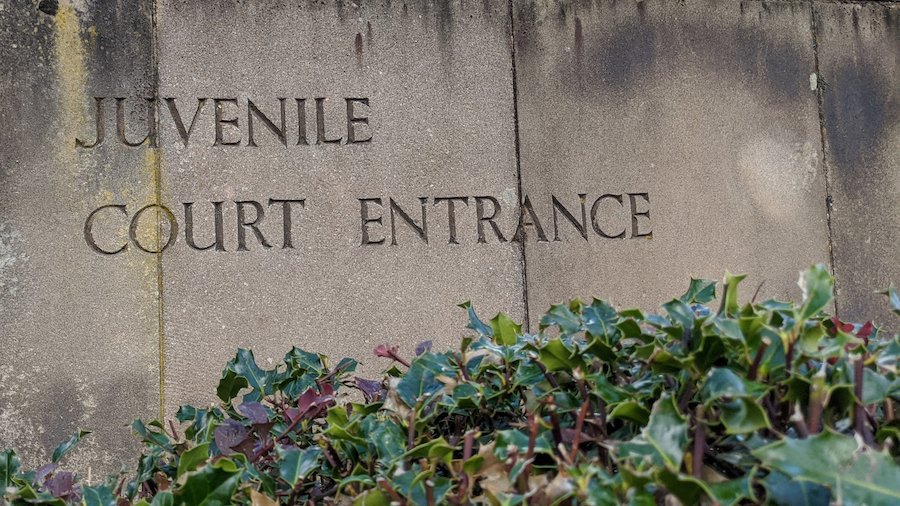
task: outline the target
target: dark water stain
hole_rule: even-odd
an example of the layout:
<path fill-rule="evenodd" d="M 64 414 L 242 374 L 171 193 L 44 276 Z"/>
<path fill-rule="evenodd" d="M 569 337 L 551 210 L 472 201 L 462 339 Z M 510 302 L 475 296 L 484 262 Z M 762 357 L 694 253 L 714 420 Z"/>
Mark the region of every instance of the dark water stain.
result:
<path fill-rule="evenodd" d="M 680 5 L 656 3 L 666 9 L 662 15 L 651 16 L 651 0 L 644 0 L 638 3 L 605 3 L 599 8 L 594 4 L 573 7 L 565 2 L 576 33 L 576 50 L 573 59 L 561 58 L 550 75 L 559 76 L 564 86 L 579 92 L 593 95 L 604 90 L 619 92 L 653 84 L 658 77 L 658 69 L 664 65 L 695 66 L 697 75 L 724 75 L 736 77 L 781 103 L 801 100 L 809 93 L 808 77 L 813 65 L 812 49 L 801 42 L 792 43 L 756 21 L 757 11 L 762 15 L 806 15 L 795 10 L 795 6 L 772 3 L 761 5 L 734 5 L 735 10 L 744 7 L 744 22 L 710 28 L 709 21 L 700 17 L 680 17 Z M 524 59 L 544 43 L 535 30 L 538 16 L 532 2 L 526 2 L 518 8 L 517 27 L 517 49 Z M 607 18 L 612 15 L 621 18 L 612 24 Z"/>
<path fill-rule="evenodd" d="M 582 62 L 583 54 L 583 30 L 582 23 L 580 18 L 576 16 L 575 21 L 575 26 L 574 41 L 575 51 L 576 65 L 580 66 Z"/>
<path fill-rule="evenodd" d="M 900 107 L 895 90 L 897 83 L 890 83 L 885 76 L 879 75 L 877 70 L 881 65 L 876 56 L 868 56 L 845 62 L 825 77 L 827 85 L 824 90 L 824 115 L 826 136 L 832 160 L 840 170 L 840 179 L 847 183 L 843 189 L 852 195 L 868 191 L 861 182 L 879 177 L 869 171 L 877 170 L 881 151 L 880 147 L 893 127 L 900 119 Z"/>

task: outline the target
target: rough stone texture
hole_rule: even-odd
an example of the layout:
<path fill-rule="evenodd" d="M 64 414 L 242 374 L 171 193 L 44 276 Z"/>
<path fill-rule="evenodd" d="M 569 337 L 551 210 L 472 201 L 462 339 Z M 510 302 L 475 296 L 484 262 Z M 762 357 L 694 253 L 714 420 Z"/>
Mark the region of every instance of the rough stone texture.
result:
<path fill-rule="evenodd" d="M 551 304 L 575 295 L 608 297 L 619 305 L 651 308 L 686 289 L 689 276 L 720 279 L 724 271 L 752 273 L 744 287 L 748 298 L 762 281 L 760 296 L 799 297 L 798 273 L 813 263 L 828 261 L 825 190 L 816 96 L 808 80 L 815 67 L 809 5 L 797 3 L 687 1 L 679 2 L 522 2 L 516 10 L 518 104 L 523 188 L 537 206 L 550 242 L 539 242 L 534 235 L 527 241 L 526 257 L 529 310 L 533 320 Z M 632 237 L 628 197 L 623 197 L 625 211 L 608 198 L 598 210 L 599 222 L 609 236 L 626 229 L 626 239 L 604 239 L 592 231 L 586 242 L 562 216 L 558 227 L 565 244 L 553 243 L 550 195 L 556 195 L 570 209 L 578 213 L 578 193 L 588 194 L 587 213 L 598 195 L 649 192 L 653 239 Z M 638 217 L 638 233 L 647 233 L 646 219 Z M 642 197 L 636 197 L 638 213 L 646 209 Z"/>
<path fill-rule="evenodd" d="M 55 17 L 38 11 L 38 2 L 3 3 L 0 18 L 0 115 L 3 125 L 0 135 L 0 293 L 0 448 L 15 448 L 28 466 L 47 463 L 54 447 L 80 428 L 94 431 L 72 455 L 67 464 L 96 475 L 133 465 L 137 445 L 127 426 L 133 418 L 158 414 L 157 260 L 129 253 L 111 260 L 88 249 L 82 234 L 85 217 L 95 208 L 126 196 L 141 203 L 153 200 L 155 183 L 147 150 L 109 146 L 92 150 L 76 149 L 74 139 L 93 135 L 93 95 L 152 95 L 154 80 L 150 55 L 151 14 L 148 2 L 89 3 L 62 3 Z"/>
<path fill-rule="evenodd" d="M 448 207 L 427 202 L 429 244 L 424 244 L 407 225 L 397 222 L 398 245 L 361 246 L 359 198 L 385 198 L 384 216 L 390 196 L 413 218 L 421 219 L 418 198 L 488 195 L 515 200 L 516 178 L 511 61 L 507 2 L 371 2 L 324 5 L 314 3 L 163 1 L 159 3 L 161 97 L 179 97 L 182 114 L 189 120 L 199 97 L 239 97 L 239 106 L 228 105 L 227 116 L 238 110 L 240 132 L 229 129 L 229 140 L 241 136 L 241 147 L 212 146 L 215 137 L 212 104 L 201 110 L 189 144 L 185 148 L 167 113 L 162 113 L 164 197 L 181 221 L 183 202 L 195 202 L 197 242 L 202 248 L 213 240 L 212 201 L 224 201 L 225 252 L 195 251 L 180 239 L 164 256 L 164 316 L 166 343 L 166 404 L 170 414 L 183 402 L 211 400 L 222 367 L 238 346 L 252 346 L 259 362 L 277 361 L 294 345 L 333 357 L 350 356 L 363 361 L 362 374 L 373 375 L 390 364 L 371 355 L 377 343 L 398 343 L 408 355 L 418 341 L 433 339 L 436 350 L 456 346 L 465 329 L 466 315 L 455 305 L 470 298 L 485 316 L 502 309 L 521 319 L 523 312 L 520 249 L 517 244 L 475 243 L 473 201 L 458 210 L 459 244 L 448 244 Z M 324 97 L 329 139 L 346 133 L 331 119 L 345 117 L 341 97 L 369 97 L 372 139 L 368 144 L 298 146 L 296 105 L 292 97 L 307 98 L 308 140 L 316 140 L 314 97 Z M 269 198 L 307 199 L 306 208 L 294 213 L 294 249 L 282 249 L 281 208 L 271 207 L 260 229 L 273 246 L 266 250 L 248 230 L 248 251 L 236 251 L 236 200 L 256 200 L 266 205 Z M 247 98 L 280 124 L 277 97 L 287 97 L 288 148 L 257 121 L 254 134 L 258 147 L 247 147 Z M 390 230 L 388 222 L 375 236 Z"/>
<path fill-rule="evenodd" d="M 438 350 L 457 345 L 467 318 L 455 305 L 469 298 L 486 318 L 501 310 L 535 320 L 549 305 L 576 296 L 606 295 L 621 305 L 651 308 L 686 289 L 689 276 L 719 278 L 726 269 L 750 273 L 745 297 L 765 280 L 759 296 L 798 297 L 797 272 L 833 254 L 842 317 L 893 322 L 875 288 L 900 281 L 900 106 L 900 5 L 827 2 L 514 0 L 513 33 L 507 0 L 320 2 L 164 0 L 61 1 L 57 12 L 42 13 L 35 0 L 0 4 L 0 360 L 0 448 L 15 447 L 29 466 L 45 461 L 55 445 L 80 427 L 95 431 L 72 457 L 75 469 L 97 475 L 134 463 L 128 421 L 190 402 L 210 402 L 222 367 L 239 346 L 253 348 L 260 363 L 278 360 L 293 344 L 331 356 L 359 358 L 363 376 L 389 365 L 370 353 L 378 343 L 399 344 L 408 355 L 418 341 L 433 339 Z M 327 138 L 347 136 L 345 98 L 368 98 L 359 136 L 373 135 L 371 143 L 317 145 L 316 97 L 323 97 Z M 146 135 L 148 107 L 140 98 L 158 96 L 159 147 L 118 143 L 114 97 L 126 97 L 125 134 L 133 142 Z M 624 230 L 626 239 L 602 238 L 588 221 L 585 240 L 562 213 L 554 226 L 552 195 L 579 219 L 579 194 L 584 195 L 586 215 L 604 194 L 622 195 L 622 205 L 608 197 L 597 206 L 598 227 L 610 236 Z M 245 227 L 247 251 L 238 251 L 238 201 L 257 201 L 266 212 L 258 227 L 270 249 Z M 504 210 L 497 220 L 504 242 L 488 228 L 484 244 L 478 240 L 475 197 L 494 197 Z M 248 99 L 277 124 L 279 97 L 286 98 L 286 145 L 255 115 L 254 146 L 248 145 Z M 84 242 L 84 220 L 95 208 L 123 204 L 129 217 L 108 210 L 94 227 L 101 248 L 128 247 L 118 255 L 99 255 Z M 93 136 L 93 96 L 105 96 L 106 142 L 96 149 L 77 149 L 73 139 Z M 396 215 L 397 245 L 391 245 L 390 198 L 414 219 L 421 220 L 420 198 L 425 198 L 428 243 Z M 210 202 L 222 202 L 222 249 L 197 250 L 188 245 L 185 203 L 193 203 L 192 236 L 199 247 L 211 245 L 217 225 Z M 294 207 L 292 248 L 284 248 L 282 208 L 268 199 L 305 199 L 305 208 Z M 371 206 L 371 237 L 386 244 L 363 245 L 359 198 L 382 198 L 382 206 Z M 224 141 L 240 139 L 240 146 L 215 146 L 215 98 L 237 100 L 222 105 Z M 521 191 L 535 211 L 526 216 L 527 239 L 514 240 Z M 435 197 L 466 197 L 468 205 L 456 204 L 457 244 L 452 244 L 447 205 Z M 178 233 L 158 207 L 149 209 L 131 232 L 128 220 L 148 204 L 163 204 L 174 213 Z M 296 98 L 305 98 L 307 145 L 299 145 Z M 172 235 L 176 241 L 161 254 L 143 252 L 129 238 L 130 231 L 144 248 L 155 251 Z M 173 99 L 186 130 L 180 133 L 165 99 Z M 825 190 L 833 196 L 830 251 Z M 635 194 L 635 212 L 651 212 L 632 221 L 628 193 Z M 245 222 L 257 216 L 246 203 Z"/>
<path fill-rule="evenodd" d="M 875 289 L 887 287 L 890 282 L 900 285 L 900 83 L 900 5 L 821 4 L 816 6 L 819 65 L 823 83 L 823 114 L 825 122 L 826 160 L 829 170 L 833 203 L 831 215 L 834 263 L 840 316 L 851 321 L 868 318 L 893 329 L 900 329 L 900 319 L 890 312 L 884 296 L 875 294 Z"/>

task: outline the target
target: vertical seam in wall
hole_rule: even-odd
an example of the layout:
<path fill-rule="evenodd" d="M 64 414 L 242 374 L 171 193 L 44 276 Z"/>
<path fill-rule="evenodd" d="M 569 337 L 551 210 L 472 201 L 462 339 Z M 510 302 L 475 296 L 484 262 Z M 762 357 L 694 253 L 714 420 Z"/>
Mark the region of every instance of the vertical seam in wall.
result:
<path fill-rule="evenodd" d="M 159 114 L 154 114 L 154 119 L 156 123 L 157 146 L 149 148 L 157 151 L 153 157 L 154 189 L 154 197 L 156 205 L 156 235 L 157 241 L 156 252 L 157 316 L 157 342 L 159 382 L 158 386 L 159 416 L 161 420 L 165 417 L 165 346 L 163 296 L 163 272 L 161 231 L 162 221 L 161 211 L 162 199 L 162 175 L 161 160 L 162 152 L 159 146 L 160 124 Z M 153 87 L 154 107 L 158 106 L 158 100 L 160 84 L 159 75 L 159 45 L 157 15 L 158 5 L 157 0 L 152 0 L 151 9 L 151 60 Z"/>
<path fill-rule="evenodd" d="M 816 77 L 816 94 L 820 139 L 820 147 L 822 154 L 822 170 L 825 182 L 825 204 L 828 240 L 828 255 L 832 275 L 835 279 L 835 295 L 834 300 L 835 314 L 839 314 L 839 306 L 837 294 L 837 280 L 835 264 L 832 216 L 833 202 L 831 180 L 826 148 L 826 129 L 824 113 L 824 97 L 823 88 L 819 83 L 824 82 L 821 78 L 818 41 L 818 22 L 814 0 L 810 0 L 809 4 L 811 20 L 811 30 L 814 59 L 814 69 Z"/>
<path fill-rule="evenodd" d="M 522 180 L 518 102 L 518 93 L 516 59 L 516 36 L 513 0 L 508 0 L 509 38 L 511 63 L 513 107 L 514 141 L 515 151 L 518 207 L 520 207 L 524 198 Z M 522 286 L 522 298 L 524 310 L 525 330 L 531 332 L 530 324 L 528 292 L 528 284 L 526 254 L 526 238 L 523 233 L 520 244 L 521 250 L 520 255 Z"/>

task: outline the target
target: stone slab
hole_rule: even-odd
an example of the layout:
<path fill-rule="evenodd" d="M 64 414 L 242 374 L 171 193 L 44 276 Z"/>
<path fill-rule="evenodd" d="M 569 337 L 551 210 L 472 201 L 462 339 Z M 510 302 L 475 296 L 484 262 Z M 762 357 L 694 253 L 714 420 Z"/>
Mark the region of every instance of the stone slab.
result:
<path fill-rule="evenodd" d="M 408 355 L 419 341 L 432 340 L 437 350 L 456 346 L 465 329 L 466 315 L 456 305 L 470 298 L 488 318 L 501 309 L 521 319 L 523 304 L 520 245 L 495 241 L 477 243 L 475 196 L 515 202 L 517 188 L 508 5 L 503 1 L 316 3 L 165 1 L 159 2 L 160 97 L 174 97 L 186 123 L 197 109 L 200 97 L 210 99 L 198 114 L 196 126 L 186 146 L 167 110 L 159 117 L 163 157 L 163 198 L 182 221 L 185 202 L 192 202 L 198 248 L 213 244 L 215 223 L 212 201 L 222 201 L 223 251 L 199 251 L 186 245 L 184 234 L 163 254 L 164 316 L 166 343 L 166 404 L 171 414 L 180 403 L 212 400 L 222 367 L 238 346 L 253 348 L 260 363 L 278 360 L 294 345 L 333 357 L 351 356 L 362 361 L 361 374 L 371 376 L 390 364 L 371 355 L 378 343 L 396 343 Z M 254 115 L 253 146 L 249 146 L 250 101 L 281 131 L 280 98 L 285 98 L 285 140 Z M 254 221 L 258 208 L 266 214 L 258 229 L 270 247 L 266 248 L 252 230 L 244 227 L 244 251 L 239 250 L 238 207 L 242 207 L 244 223 Z M 285 248 L 284 203 L 269 203 L 270 199 L 305 199 L 291 207 L 291 248 Z M 448 204 L 439 197 L 468 197 L 468 205 L 455 201 L 457 236 L 451 240 Z M 421 227 L 424 198 L 428 242 L 393 209 L 390 200 Z M 221 127 L 221 143 L 239 142 L 231 146 L 217 144 L 214 97 L 235 100 L 219 101 L 221 120 L 240 119 Z M 297 98 L 304 100 L 306 132 L 301 137 Z M 481 200 L 483 215 L 491 216 L 493 201 Z M 361 205 L 369 219 L 364 239 Z M 505 224 L 513 218 L 508 210 L 497 223 Z M 324 142 L 318 144 L 320 117 Z M 348 113 L 347 99 L 357 99 Z"/>
<path fill-rule="evenodd" d="M 828 261 L 828 231 L 825 215 L 825 191 L 816 96 L 809 83 L 815 68 L 809 4 L 768 2 L 649 1 L 553 2 L 539 0 L 517 3 L 515 13 L 517 85 L 523 190 L 533 202 L 547 238 L 544 242 L 532 227 L 526 250 L 527 287 L 532 324 L 549 305 L 574 296 L 611 298 L 617 305 L 653 308 L 666 298 L 683 294 L 690 276 L 719 280 L 726 270 L 753 274 L 744 285 L 746 299 L 764 282 L 758 297 L 799 297 L 798 273 L 813 263 Z M 559 241 L 555 241 L 552 202 L 553 195 L 581 222 L 580 193 L 585 195 L 586 239 L 561 212 L 557 214 Z"/>
<path fill-rule="evenodd" d="M 839 314 L 844 318 L 853 321 L 870 318 L 889 328 L 900 329 L 900 318 L 890 312 L 886 298 L 873 292 L 892 283 L 900 284 L 900 4 L 816 4 L 819 64 L 822 81 L 824 129 L 832 199 L 831 217 L 834 262 Z"/>
<path fill-rule="evenodd" d="M 0 113 L 3 125 L 0 137 L 0 316 L 0 448 L 15 448 L 29 467 L 47 463 L 54 448 L 80 428 L 92 431 L 65 465 L 96 476 L 136 464 L 135 453 L 139 446 L 127 427 L 133 418 L 159 414 L 157 259 L 126 252 L 115 260 L 90 250 L 83 235 L 85 219 L 95 208 L 125 197 L 139 203 L 152 202 L 156 195 L 152 153 L 145 148 L 121 149 L 111 145 L 96 149 L 76 148 L 76 137 L 90 143 L 94 122 L 94 96 L 153 95 L 154 79 L 151 44 L 151 2 L 132 1 L 113 3 L 63 2 L 54 16 L 37 10 L 37 2 L 5 3 L 0 11 Z"/>

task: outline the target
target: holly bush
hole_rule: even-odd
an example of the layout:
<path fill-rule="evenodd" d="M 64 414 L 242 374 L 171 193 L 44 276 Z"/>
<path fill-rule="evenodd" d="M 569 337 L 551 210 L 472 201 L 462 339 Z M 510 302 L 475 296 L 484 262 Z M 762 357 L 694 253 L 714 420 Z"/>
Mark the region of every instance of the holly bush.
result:
<path fill-rule="evenodd" d="M 572 302 L 551 307 L 532 334 L 501 313 L 486 324 L 466 302 L 471 333 L 453 350 L 435 353 L 425 341 L 408 360 L 393 346 L 381 345 L 374 352 L 391 366 L 379 380 L 354 377 L 355 361 L 346 358 L 332 365 L 324 356 L 294 347 L 273 370 L 260 367 L 249 350 L 241 349 L 227 365 L 216 390 L 221 404 L 208 408 L 181 406 L 173 420 L 135 421 L 132 427 L 145 446 L 136 469 L 88 485 L 57 464 L 85 434 L 77 433 L 54 452 L 51 464 L 23 472 L 13 451 L 0 452 L 0 487 L 8 504 L 162 505 L 239 503 L 256 505 L 325 503 L 354 505 L 527 504 L 893 504 L 900 504 L 900 424 L 894 410 L 900 394 L 897 372 L 900 336 L 887 336 L 870 322 L 855 325 L 825 314 L 833 300 L 833 279 L 821 264 L 801 274 L 802 302 L 739 302 L 738 285 L 744 277 L 727 275 L 719 298 L 715 282 L 693 279 L 685 295 L 663 304 L 660 313 L 617 309 L 606 301 Z M 900 313 L 900 295 L 894 287 L 886 291 L 895 312 Z"/>

